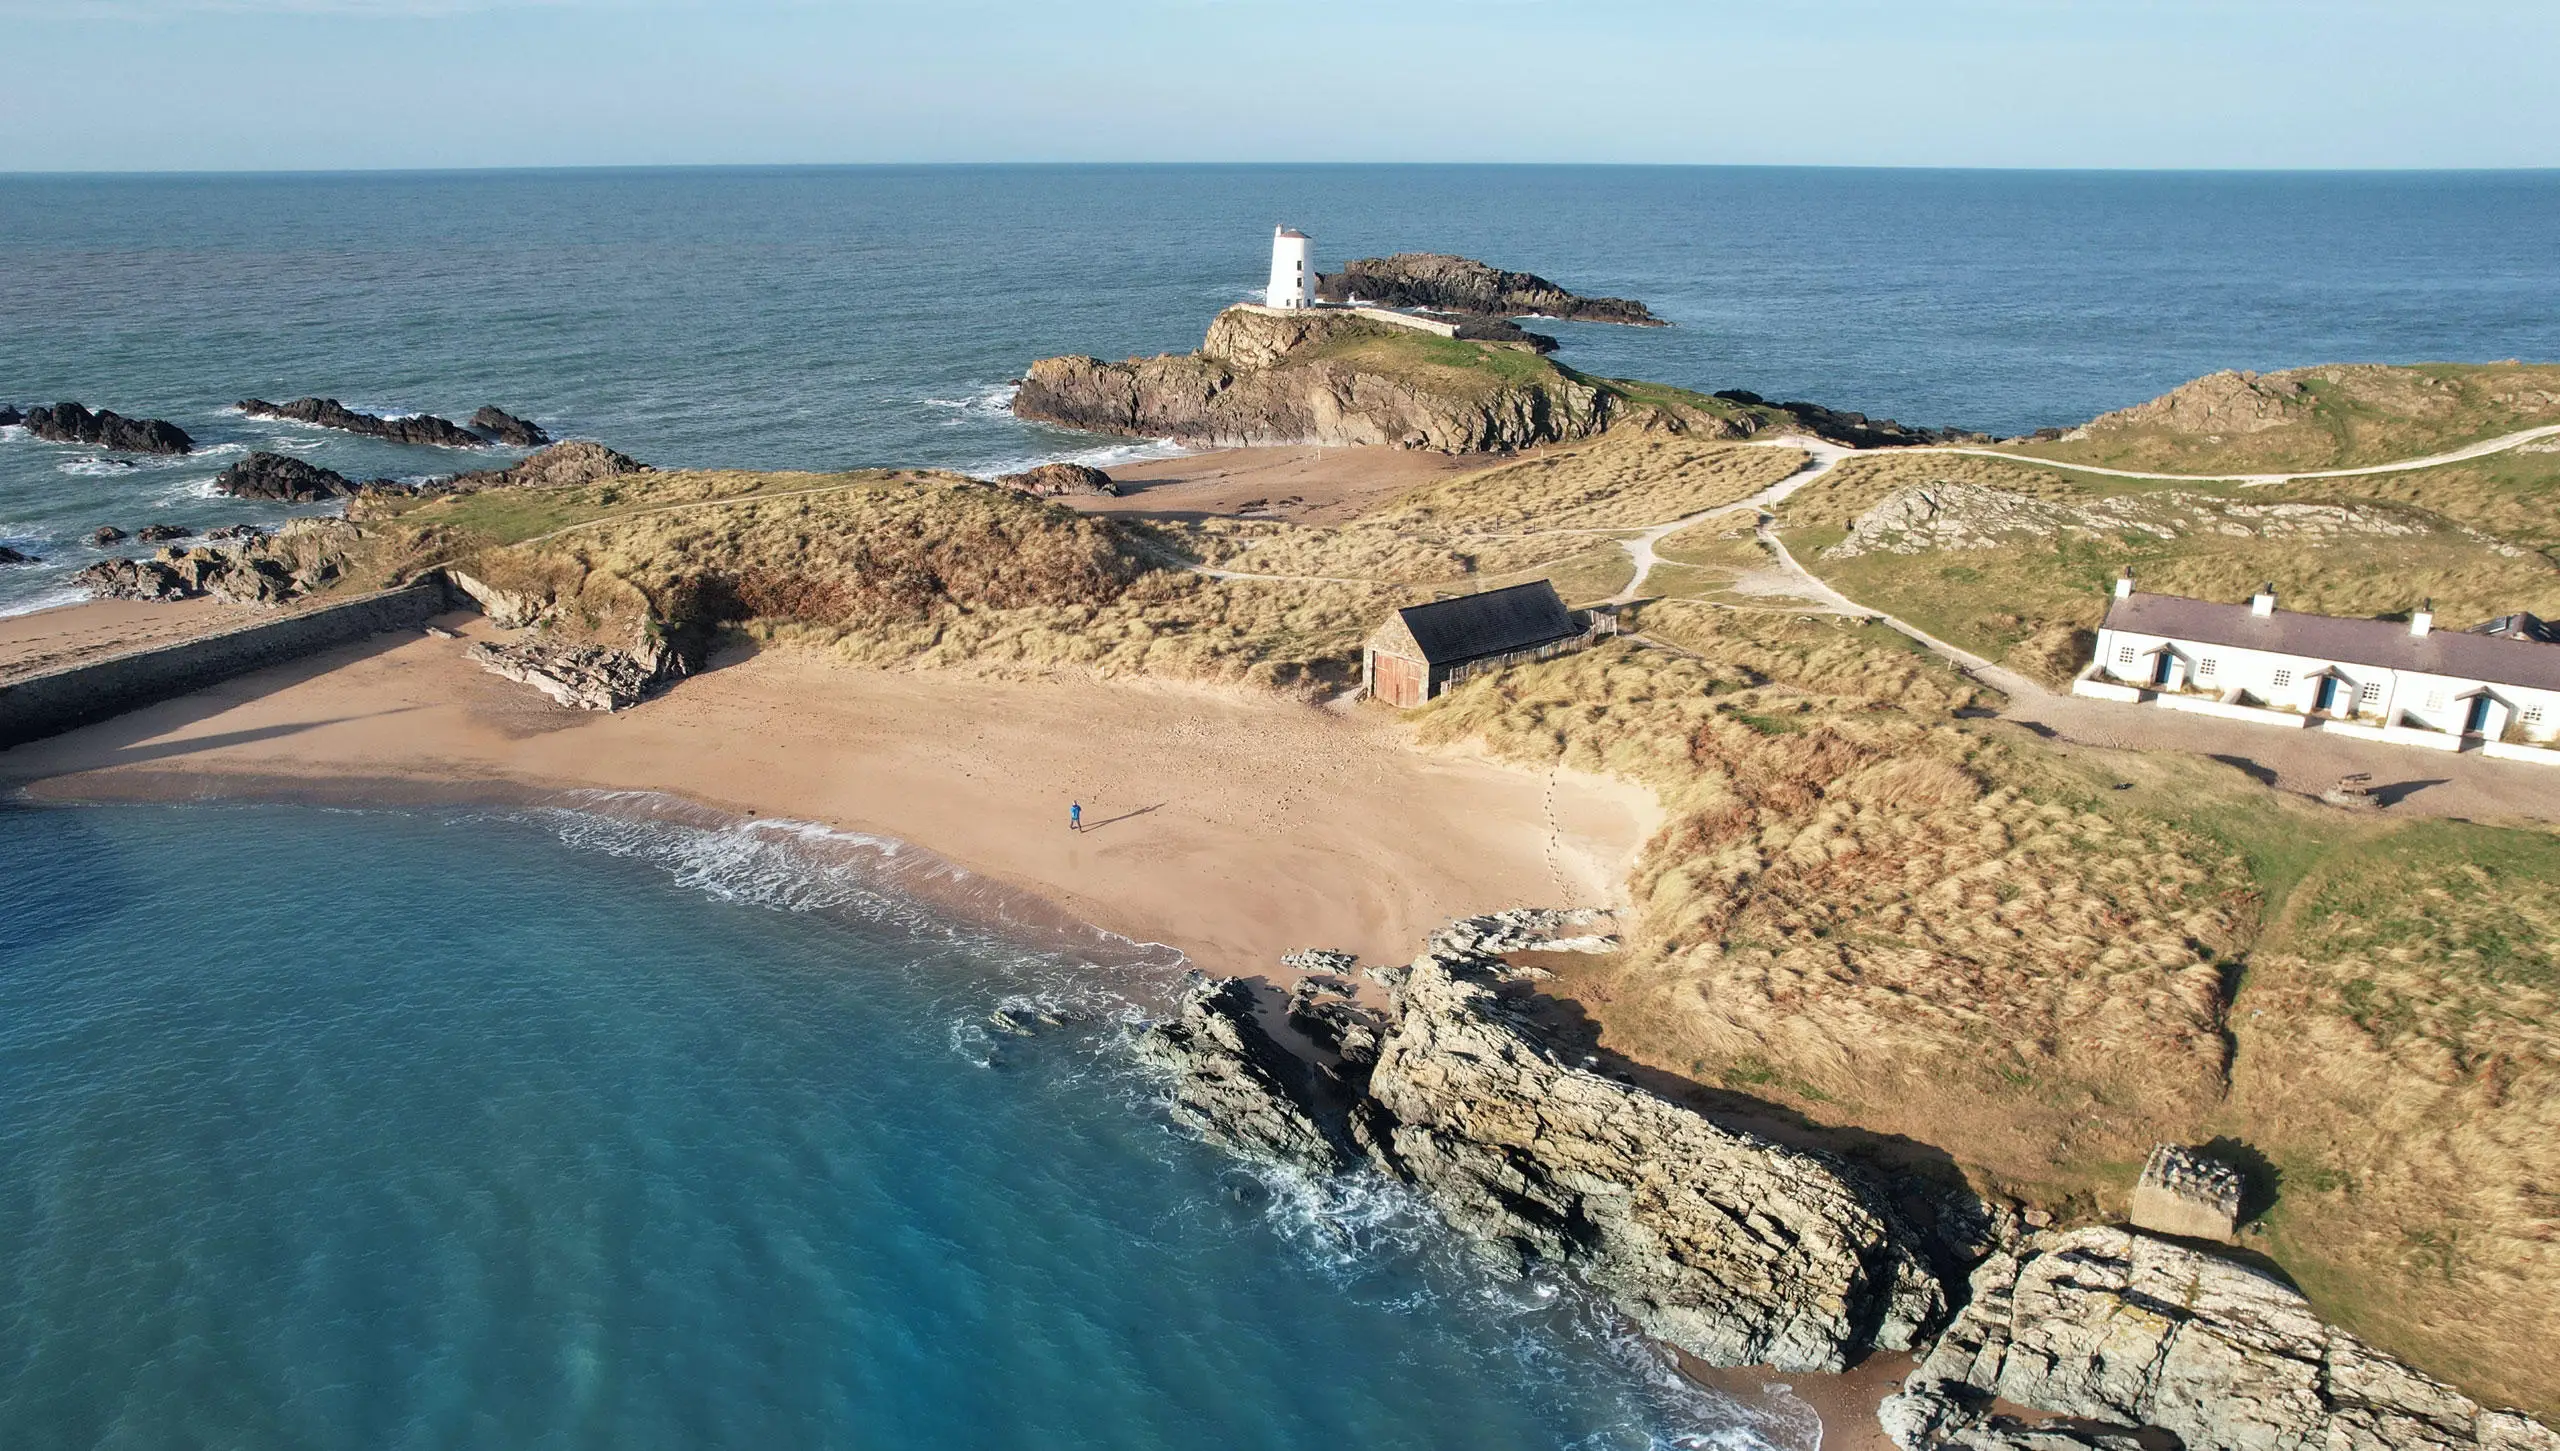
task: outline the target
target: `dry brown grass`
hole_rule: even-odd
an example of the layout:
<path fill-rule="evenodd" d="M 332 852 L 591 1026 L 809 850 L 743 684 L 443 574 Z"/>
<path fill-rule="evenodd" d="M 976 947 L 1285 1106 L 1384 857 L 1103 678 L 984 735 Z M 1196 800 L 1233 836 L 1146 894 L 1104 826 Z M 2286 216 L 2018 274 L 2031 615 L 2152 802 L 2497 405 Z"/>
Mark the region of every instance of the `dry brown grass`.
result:
<path fill-rule="evenodd" d="M 1943 667 L 1848 621 L 1781 622 L 1677 603 L 1648 608 L 1645 627 L 1706 657 L 1616 647 L 1497 677 L 1454 693 L 1425 720 L 1428 739 L 1479 739 L 1501 756 L 1612 772 L 1654 784 L 1672 814 L 1630 883 L 1639 911 L 1632 946 L 1589 1005 L 1614 1048 L 1661 1067 L 1944 1148 L 1989 1181 L 2052 1199 L 2080 1191 L 2164 1136 L 2194 1132 L 2222 1095 L 2220 955 L 2244 943 L 2255 907 L 2246 866 L 2217 844 L 2156 822 L 2128 822 L 2006 747 L 1959 728 L 1948 713 L 1977 692 Z"/>
<path fill-rule="evenodd" d="M 1975 484 L 2033 498 L 2063 501 L 2171 489 L 2196 493 L 2238 492 L 2236 486 L 2226 489 L 2194 484 L 2151 484 L 2049 466 L 1966 454 L 1901 451 L 1852 456 L 1788 498 L 1776 511 L 1781 525 L 1792 530 L 1844 529 L 1891 493 L 1907 487 L 1941 483 Z"/>
<path fill-rule="evenodd" d="M 2321 864 L 2255 952 L 2234 1017 L 2239 1046 L 2230 1119 L 2273 1156 L 2283 1175 L 2271 1246 L 2325 1305 L 2370 1338 L 2505 1401 L 2560 1408 L 2560 1334 L 2549 1317 L 2551 1289 L 2560 1283 L 2560 836 L 2425 822 L 2350 843 Z"/>

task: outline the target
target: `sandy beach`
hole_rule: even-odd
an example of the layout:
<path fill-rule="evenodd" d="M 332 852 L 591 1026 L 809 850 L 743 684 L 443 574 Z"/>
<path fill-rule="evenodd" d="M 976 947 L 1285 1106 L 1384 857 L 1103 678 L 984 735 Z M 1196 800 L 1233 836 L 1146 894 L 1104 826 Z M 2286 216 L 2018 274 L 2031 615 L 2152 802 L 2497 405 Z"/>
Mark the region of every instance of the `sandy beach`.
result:
<path fill-rule="evenodd" d="M 1403 492 L 1459 474 L 1483 470 L 1503 460 L 1391 448 L 1294 446 L 1228 449 L 1113 466 L 1111 474 L 1123 492 L 1117 497 L 1077 497 L 1061 501 L 1084 512 L 1183 518 L 1246 516 L 1304 523 L 1334 523 L 1349 519 Z"/>
<path fill-rule="evenodd" d="M 1392 716 L 1369 707 L 1343 712 L 1248 692 L 1079 680 L 1005 681 L 859 670 L 789 649 L 731 658 L 636 709 L 610 716 L 565 710 L 466 661 L 466 639 L 495 634 L 476 614 L 442 622 L 461 637 L 384 636 L 0 755 L 0 780 L 46 800 L 263 794 L 287 784 L 365 794 L 371 783 L 532 791 L 580 789 L 663 791 L 742 816 L 797 819 L 914 844 L 1118 935 L 1171 945 L 1213 972 L 1269 971 L 1282 951 L 1329 945 L 1386 963 L 1409 958 L 1427 932 L 1453 916 L 1514 905 L 1615 902 L 1630 859 L 1658 819 L 1649 792 L 1596 777 L 1537 773 L 1410 748 Z M 1069 803 L 1082 803 L 1086 831 L 1068 832 Z"/>

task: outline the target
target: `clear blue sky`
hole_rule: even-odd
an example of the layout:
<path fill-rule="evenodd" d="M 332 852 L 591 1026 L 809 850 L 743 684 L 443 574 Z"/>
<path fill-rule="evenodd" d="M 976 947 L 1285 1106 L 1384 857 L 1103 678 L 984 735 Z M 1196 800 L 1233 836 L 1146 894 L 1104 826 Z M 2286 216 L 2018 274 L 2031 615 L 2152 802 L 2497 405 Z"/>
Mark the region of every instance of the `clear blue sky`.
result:
<path fill-rule="evenodd" d="M 1224 0 L 0 0 L 0 170 L 263 169 L 613 164 L 1033 160 L 1440 160 L 2102 167 L 2550 167 L 2560 160 L 2560 0 Z"/>

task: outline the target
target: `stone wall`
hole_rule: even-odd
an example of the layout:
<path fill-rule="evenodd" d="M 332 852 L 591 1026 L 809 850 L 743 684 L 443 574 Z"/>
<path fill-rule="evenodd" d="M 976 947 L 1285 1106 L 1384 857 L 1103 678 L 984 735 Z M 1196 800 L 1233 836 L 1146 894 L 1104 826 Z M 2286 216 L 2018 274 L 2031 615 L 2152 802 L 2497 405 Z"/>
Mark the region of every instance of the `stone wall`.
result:
<path fill-rule="evenodd" d="M 180 696 L 262 668 L 292 661 L 383 631 L 416 629 L 451 605 L 441 573 L 412 584 L 169 645 L 81 663 L 0 685 L 0 749 L 50 736 Z"/>

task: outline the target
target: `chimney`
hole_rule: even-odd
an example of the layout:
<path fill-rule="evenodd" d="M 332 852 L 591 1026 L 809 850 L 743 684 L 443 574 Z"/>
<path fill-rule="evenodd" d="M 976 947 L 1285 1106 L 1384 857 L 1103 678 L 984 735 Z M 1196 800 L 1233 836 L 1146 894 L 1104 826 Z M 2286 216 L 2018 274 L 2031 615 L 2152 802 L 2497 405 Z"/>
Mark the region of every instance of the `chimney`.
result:
<path fill-rule="evenodd" d="M 2114 585 L 2114 597 L 2118 599 L 2128 598 L 2134 591 L 2134 576 L 2129 566 L 2123 569 Z"/>
<path fill-rule="evenodd" d="M 2433 621 L 2431 598 L 2424 601 L 2412 615 L 2409 622 L 2410 634 L 2414 637 L 2425 637 L 2431 633 Z"/>
<path fill-rule="evenodd" d="M 2274 584 L 2269 581 L 2251 601 L 2251 608 L 2253 616 L 2264 618 L 2273 615 L 2276 603 L 2276 593 Z"/>

